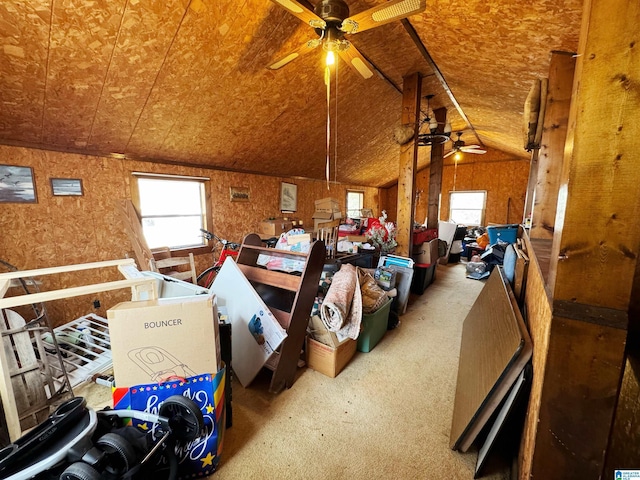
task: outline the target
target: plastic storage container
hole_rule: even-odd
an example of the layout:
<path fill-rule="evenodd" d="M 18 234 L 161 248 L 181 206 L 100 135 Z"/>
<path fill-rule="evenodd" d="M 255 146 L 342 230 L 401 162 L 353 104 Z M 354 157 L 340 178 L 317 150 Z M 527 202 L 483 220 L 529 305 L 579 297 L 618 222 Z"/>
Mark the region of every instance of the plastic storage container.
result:
<path fill-rule="evenodd" d="M 429 264 L 414 264 L 414 274 L 412 279 L 411 292 L 418 295 L 422 295 L 428 286 L 435 280 L 436 268 L 436 263 Z"/>
<path fill-rule="evenodd" d="M 387 330 L 389 313 L 393 299 L 391 297 L 384 305 L 374 312 L 370 314 L 363 314 L 362 319 L 362 329 L 357 340 L 357 350 L 366 353 L 371 351 L 385 334 Z"/>
<path fill-rule="evenodd" d="M 489 238 L 489 244 L 492 245 L 497 244 L 499 240 L 506 243 L 515 243 L 517 238 L 518 228 L 519 224 L 509 224 L 511 225 L 488 226 L 487 231 Z"/>

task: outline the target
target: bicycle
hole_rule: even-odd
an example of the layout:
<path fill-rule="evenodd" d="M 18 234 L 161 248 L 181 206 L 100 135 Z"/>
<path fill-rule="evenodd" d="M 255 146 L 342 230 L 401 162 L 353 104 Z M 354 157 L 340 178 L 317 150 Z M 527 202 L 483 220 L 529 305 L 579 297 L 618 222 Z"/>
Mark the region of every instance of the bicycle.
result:
<path fill-rule="evenodd" d="M 215 258 L 215 252 L 219 244 L 221 244 L 222 248 L 218 257 L 214 264 L 206 269 L 197 276 L 197 284 L 202 287 L 210 289 L 217 274 L 227 257 L 231 257 L 235 259 L 238 256 L 240 244 L 223 239 L 204 229 L 200 229 L 204 236 L 208 241 L 215 240 L 215 242 L 212 250 Z"/>

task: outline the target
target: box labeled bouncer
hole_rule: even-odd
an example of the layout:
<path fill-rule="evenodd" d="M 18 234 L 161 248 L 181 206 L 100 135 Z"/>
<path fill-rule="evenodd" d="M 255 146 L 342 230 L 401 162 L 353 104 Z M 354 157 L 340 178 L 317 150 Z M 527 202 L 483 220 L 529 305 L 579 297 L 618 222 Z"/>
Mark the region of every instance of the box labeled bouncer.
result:
<path fill-rule="evenodd" d="M 214 295 L 198 295 L 200 296 L 167 298 L 155 300 L 122 302 L 107 311 L 115 382 L 117 387 L 128 387 L 139 384 L 159 382 L 171 377 L 185 378 L 199 374 L 218 372 L 221 367 L 217 309 Z"/>

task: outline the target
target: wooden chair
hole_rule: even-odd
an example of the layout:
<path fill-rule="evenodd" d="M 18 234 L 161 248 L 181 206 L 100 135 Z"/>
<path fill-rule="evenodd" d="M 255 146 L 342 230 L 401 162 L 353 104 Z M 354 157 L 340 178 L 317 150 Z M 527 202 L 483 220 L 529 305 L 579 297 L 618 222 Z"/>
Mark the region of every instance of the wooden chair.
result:
<path fill-rule="evenodd" d="M 172 257 L 168 246 L 154 251 L 154 257 L 149 262 L 151 271 L 160 273 L 182 280 L 189 281 L 194 284 L 197 284 L 197 277 L 194 256 L 190 252 L 188 256 Z M 188 270 L 176 270 L 175 267 L 188 266 Z"/>
<path fill-rule="evenodd" d="M 337 248 L 338 230 L 340 223 L 340 219 L 319 224 L 316 236 L 317 240 L 320 240 L 324 242 L 326 250 L 326 258 L 333 259 L 335 256 Z"/>

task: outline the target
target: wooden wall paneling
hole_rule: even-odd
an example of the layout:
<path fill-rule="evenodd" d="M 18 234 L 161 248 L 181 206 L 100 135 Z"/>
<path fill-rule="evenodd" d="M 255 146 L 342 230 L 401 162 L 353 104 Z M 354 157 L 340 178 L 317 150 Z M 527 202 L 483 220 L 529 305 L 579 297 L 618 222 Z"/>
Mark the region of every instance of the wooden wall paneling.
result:
<path fill-rule="evenodd" d="M 601 478 L 605 452 L 611 427 L 613 410 L 615 405 L 622 369 L 620 361 L 626 337 L 626 331 L 573 319 L 563 318 L 554 312 L 550 333 L 549 348 L 544 376 L 538 427 L 531 473 L 534 478 L 557 479 L 567 478 L 571 471 L 571 478 L 592 479 Z"/>
<path fill-rule="evenodd" d="M 614 470 L 625 469 L 637 469 L 640 453 L 640 445 L 637 441 L 640 436 L 640 360 L 638 353 L 637 344 L 627 356 L 624 371 L 611 437 L 610 447 L 608 449 L 602 478 L 614 478 Z"/>
<path fill-rule="evenodd" d="M 529 479 L 539 423 L 539 417 L 544 376 L 545 372 L 551 325 L 552 311 L 549 293 L 546 288 L 546 282 L 544 278 L 534 249 L 526 232 L 522 237 L 524 244 L 524 248 L 529 258 L 525 291 L 525 316 L 533 345 L 532 364 L 533 368 L 532 385 L 519 454 L 519 476 L 521 480 Z"/>
<path fill-rule="evenodd" d="M 553 317 L 546 369 L 541 397 L 540 418 L 530 472 L 523 472 L 520 478 L 545 478 L 551 480 L 570 477 L 601 479 L 622 371 L 631 291 L 639 253 L 637 233 L 640 229 L 640 171 L 632 159 L 640 147 L 637 124 L 640 114 L 640 98 L 628 94 L 630 86 L 638 81 L 640 59 L 635 48 L 638 32 L 636 26 L 640 20 L 640 5 L 622 1 L 586 0 L 576 67 L 553 242 L 548 286 L 553 293 Z"/>
<path fill-rule="evenodd" d="M 94 117 L 120 26 L 120 21 L 126 0 L 114 0 L 103 4 L 99 9 L 91 2 L 52 2 L 51 26 L 47 75 L 47 87 L 45 103 L 43 141 L 65 148 L 84 148 L 88 142 Z"/>
<path fill-rule="evenodd" d="M 0 244 L 0 258 L 14 265 L 21 270 L 57 266 L 67 263 L 82 263 L 135 256 L 134 249 L 121 223 L 119 210 L 113 204 L 113 198 L 132 199 L 134 182 L 131 172 L 140 171 L 153 173 L 176 174 L 211 178 L 208 202 L 213 215 L 211 223 L 214 232 L 232 241 L 240 241 L 244 234 L 256 232 L 258 222 L 266 218 L 279 215 L 279 192 L 281 180 L 298 184 L 298 210 L 292 217 L 303 221 L 303 226 L 309 228 L 313 226 L 314 201 L 328 196 L 337 198 L 344 211 L 347 189 L 356 189 L 365 192 L 365 207 L 372 208 L 376 217 L 380 215 L 383 196 L 378 188 L 347 184 L 331 183 L 328 191 L 326 181 L 318 180 L 252 175 L 195 167 L 181 166 L 6 146 L 0 146 L 0 159 L 7 163 L 33 167 L 38 195 L 38 204 L 3 204 L 0 225 L 3 240 Z M 57 322 L 63 323 L 91 312 L 106 317 L 106 309 L 131 297 L 124 291 L 115 291 L 51 302 L 47 306 L 51 317 Z M 94 281 L 97 274 L 101 282 L 116 280 L 111 272 L 93 272 L 93 278 L 56 276 L 43 278 L 42 291 L 52 290 Z M 54 197 L 51 193 L 49 177 L 82 178 L 85 191 L 82 197 Z M 250 188 L 251 202 L 230 202 L 229 186 L 244 186 Z M 197 271 L 201 272 L 212 263 L 211 253 L 207 250 L 196 257 Z M 100 302 L 100 308 L 93 308 L 94 299 Z"/>
<path fill-rule="evenodd" d="M 415 202 L 415 180 L 418 148 L 417 131 L 411 142 L 401 146 L 399 162 L 398 178 L 397 231 L 396 240 L 398 244 L 396 251 L 398 255 L 407 257 L 411 256 L 414 206 Z M 402 125 L 412 125 L 417 129 L 420 114 L 421 92 L 421 77 L 417 72 L 403 78 L 402 119 Z"/>
<path fill-rule="evenodd" d="M 573 53 L 553 51 L 551 55 L 543 130 L 538 162 L 538 172 L 535 190 L 535 197 L 530 234 L 531 238 L 543 238 L 552 239 L 554 229 L 560 179 L 568 122 L 576 58 Z"/>
<path fill-rule="evenodd" d="M 127 2 L 121 18 L 116 42 L 105 79 L 102 94 L 99 99 L 88 145 L 89 150 L 95 151 L 124 153 L 141 113 L 154 86 L 156 76 L 162 65 L 183 19 L 187 2 L 183 0 L 171 0 L 163 2 Z"/>
<path fill-rule="evenodd" d="M 0 124 L 0 138 L 8 138 L 26 142 L 37 142 L 41 139 L 42 129 L 42 115 L 45 97 L 46 73 L 50 19 L 51 0 L 36 0 L 25 2 L 19 1 L 5 1 L 0 11 L 0 21 L 2 33 L 0 37 L 0 45 L 4 54 L 0 67 L 0 99 L 3 105 L 2 120 Z"/>

